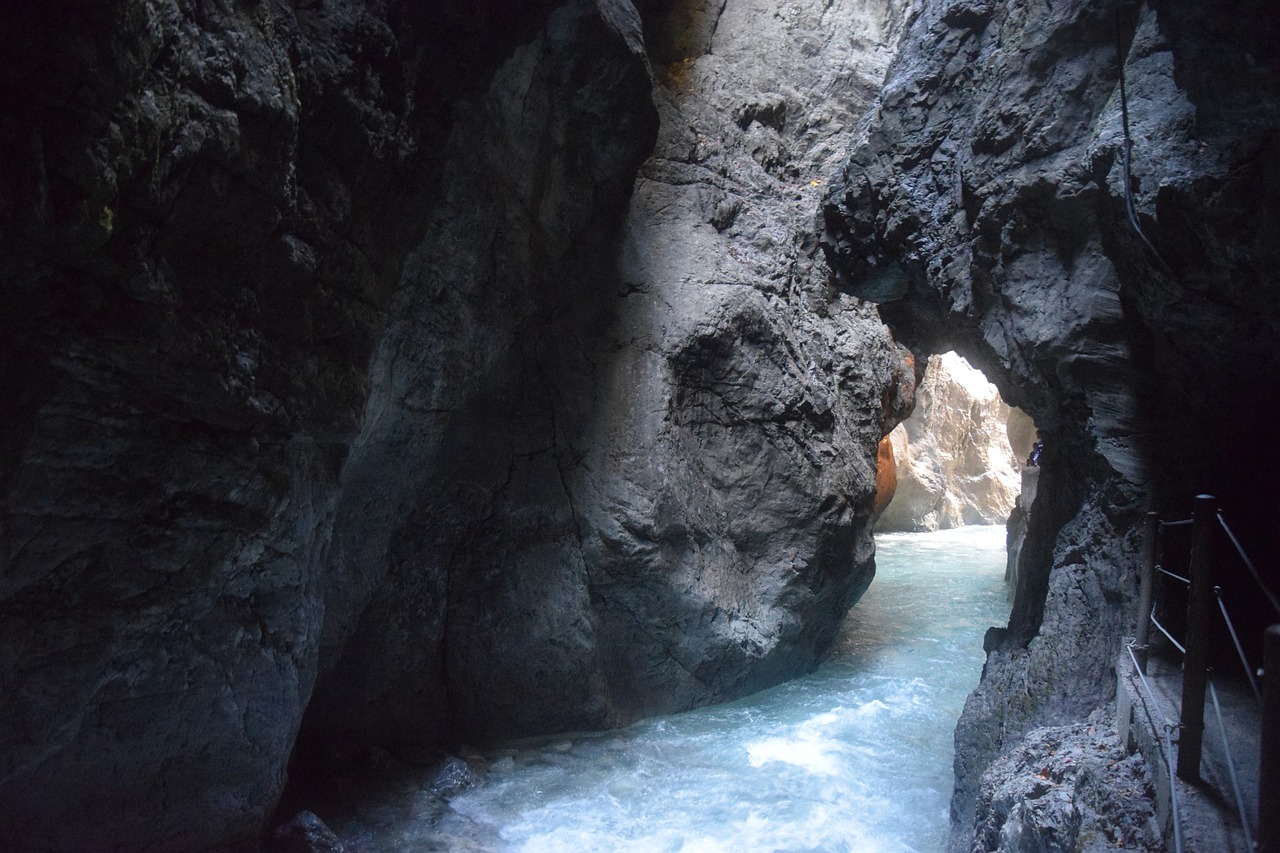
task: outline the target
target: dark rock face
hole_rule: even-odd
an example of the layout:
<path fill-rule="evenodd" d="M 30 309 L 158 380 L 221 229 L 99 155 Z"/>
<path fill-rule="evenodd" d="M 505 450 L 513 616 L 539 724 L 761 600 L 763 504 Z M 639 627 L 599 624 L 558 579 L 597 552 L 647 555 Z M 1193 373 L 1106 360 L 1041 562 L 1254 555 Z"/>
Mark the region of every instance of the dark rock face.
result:
<path fill-rule="evenodd" d="M 816 203 L 820 173 L 843 152 L 879 73 L 847 61 L 851 44 L 884 67 L 883 20 L 865 25 L 814 4 L 792 4 L 787 60 L 816 75 L 804 56 L 845 70 L 826 100 L 744 71 L 754 66 L 749 8 L 720 19 L 724 4 L 645 4 L 646 24 L 625 0 L 506 3 L 147 3 L 125 0 L 22 11 L 2 33 L 0 395 L 7 416 L 0 446 L 0 847 L 194 849 L 255 837 L 282 792 L 290 753 L 306 716 L 302 751 L 350 738 L 401 746 L 601 725 L 742 694 L 810 668 L 826 650 L 840 617 L 869 581 L 875 443 L 908 408 L 913 380 L 900 352 L 868 310 L 831 291 L 796 217 Z M 661 129 L 642 34 L 662 46 Z M 682 42 L 681 15 L 698 20 L 696 44 Z M 730 62 L 704 53 L 717 38 Z"/>
<path fill-rule="evenodd" d="M 360 4 L 119 3 L 8 9 L 4 34 L 0 271 L 0 396 L 6 413 L 0 459 L 0 846 L 60 849 L 188 848 L 255 835 L 283 786 L 286 760 L 314 679 L 322 610 L 320 568 L 339 493 L 339 475 L 368 393 L 368 363 L 406 253 L 422 231 L 449 117 L 442 107 L 472 83 L 426 49 L 439 42 L 473 59 L 466 72 L 487 78 L 503 55 L 539 27 L 536 4 L 485 16 L 474 3 L 419 18 Z"/>
<path fill-rule="evenodd" d="M 1194 492 L 1215 491 L 1258 555 L 1275 553 L 1276 455 L 1268 426 L 1241 422 L 1238 407 L 1247 390 L 1274 387 L 1280 364 L 1277 349 L 1278 153 L 1277 14 L 1268 3 L 1248 3 L 1225 14 L 1207 2 L 1162 3 L 1157 11 L 1103 2 L 1006 3 L 965 1 L 927 7 L 912 21 L 881 98 L 878 116 L 825 205 L 826 248 L 843 287 L 875 301 L 897 337 L 921 355 L 955 348 L 997 383 L 1005 400 L 1029 412 L 1047 439 L 1047 452 L 1020 562 L 1014 614 L 958 727 L 953 847 L 966 850 L 978 777 L 994 756 L 1011 750 L 1031 727 L 1079 720 L 1109 699 L 1118 637 L 1132 629 L 1138 513 L 1148 506 L 1171 516 L 1184 515 Z M 1118 83 L 1122 66 L 1127 86 L 1132 153 L 1130 186 L 1136 218 L 1156 251 L 1146 247 L 1126 217 L 1123 128 Z"/>
<path fill-rule="evenodd" d="M 510 57 L 485 91 L 461 102 L 425 238 L 409 257 L 385 338 L 372 367 L 374 389 L 347 467 L 326 579 L 325 653 L 332 656 L 309 722 L 309 735 L 370 737 L 391 742 L 440 742 L 456 735 L 497 736 L 603 724 L 605 718 L 595 686 L 594 639 L 579 539 L 581 522 L 568 481 L 583 452 L 578 436 L 593 405 L 589 383 L 614 297 L 612 254 L 636 169 L 652 144 L 656 123 L 637 15 L 625 5 L 610 19 L 590 3 L 574 3 L 555 13 L 544 33 Z"/>
<path fill-rule="evenodd" d="M 330 828 L 314 813 L 303 811 L 287 823 L 277 828 L 272 834 L 272 843 L 270 848 L 273 853 L 344 853 L 344 846 Z"/>

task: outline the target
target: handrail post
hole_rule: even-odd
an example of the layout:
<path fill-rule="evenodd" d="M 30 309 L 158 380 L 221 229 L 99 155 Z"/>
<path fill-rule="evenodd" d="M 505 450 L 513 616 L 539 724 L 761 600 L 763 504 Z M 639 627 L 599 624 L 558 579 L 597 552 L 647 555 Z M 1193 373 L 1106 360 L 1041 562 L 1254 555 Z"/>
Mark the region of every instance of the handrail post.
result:
<path fill-rule="evenodd" d="M 1264 695 L 1261 728 L 1261 742 L 1259 776 L 1259 850 L 1265 853 L 1280 853 L 1280 625 L 1272 625 L 1265 631 L 1264 666 Z"/>
<path fill-rule="evenodd" d="M 1207 674 L 1208 617 L 1212 590 L 1209 560 L 1210 535 L 1216 519 L 1216 499 L 1209 495 L 1197 495 L 1194 501 L 1192 543 L 1190 566 L 1190 588 L 1187 613 L 1186 642 L 1182 688 L 1181 719 L 1177 774 L 1182 780 L 1199 782 L 1204 724 L 1205 689 Z"/>
<path fill-rule="evenodd" d="M 1156 541 L 1159 534 L 1159 520 L 1157 512 L 1148 512 L 1146 516 L 1142 562 L 1140 568 L 1140 583 L 1137 620 L 1135 634 L 1134 649 L 1139 670 L 1146 675 L 1147 667 L 1154 578 L 1156 559 Z"/>

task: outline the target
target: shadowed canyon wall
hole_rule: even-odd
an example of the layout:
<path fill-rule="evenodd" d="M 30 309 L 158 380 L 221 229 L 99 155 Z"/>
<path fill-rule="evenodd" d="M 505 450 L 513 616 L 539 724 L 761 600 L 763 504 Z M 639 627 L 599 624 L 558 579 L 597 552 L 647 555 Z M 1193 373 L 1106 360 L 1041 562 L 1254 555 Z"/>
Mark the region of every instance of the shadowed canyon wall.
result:
<path fill-rule="evenodd" d="M 0 847 L 190 849 L 254 838 L 279 798 L 300 728 L 300 755 L 343 742 L 428 745 L 608 724 L 740 695 L 807 670 L 822 657 L 844 612 L 869 582 L 876 441 L 907 412 L 915 378 L 873 310 L 828 287 L 812 225 L 823 178 L 844 154 L 891 54 L 894 4 L 643 4 L 644 21 L 625 0 L 509 3 L 156 2 L 124 0 L 18 9 L 4 31 L 1 208 L 0 396 L 6 413 L 0 459 Z"/>
<path fill-rule="evenodd" d="M 1137 520 L 1148 506 L 1178 516 L 1196 491 L 1216 491 L 1260 563 L 1276 563 L 1280 448 L 1248 404 L 1278 387 L 1277 11 L 1261 0 L 1223 10 L 1206 2 L 947 0 L 925 3 L 733 0 L 517 2 L 65 0 L 11 6 L 0 32 L 0 404 L 0 847 L 190 849 L 253 839 L 279 799 L 300 730 L 299 758 L 343 743 L 426 746 L 612 723 L 744 694 L 811 668 L 869 578 L 877 442 L 909 409 L 917 372 L 930 354 L 957 349 L 1040 425 L 1048 442 L 1008 627 L 988 636 L 988 667 L 958 729 L 954 846 L 966 849 L 983 769 L 1034 726 L 1080 721 L 1109 700 L 1120 636 L 1132 630 Z M 1119 76 L 1127 80 L 1132 175 L 1124 176 Z M 1152 246 L 1127 222 L 1126 186 Z M 879 85 L 898 36 L 904 47 Z"/>
<path fill-rule="evenodd" d="M 1004 399 L 1031 414 L 1047 443 L 1008 629 L 992 633 L 983 683 L 969 700 L 958 729 L 952 847 L 968 850 L 980 773 L 996 755 L 1011 752 L 1031 727 L 1080 721 L 1111 698 L 1121 636 L 1133 633 L 1138 530 L 1144 509 L 1185 517 L 1195 492 L 1215 492 L 1256 555 L 1276 556 L 1277 457 L 1269 423 L 1240 415 L 1241 400 L 1274 393 L 1278 374 L 1280 210 L 1276 8 L 1263 2 L 1225 8 L 1212 3 L 1016 2 L 957 0 L 918 7 L 890 73 L 873 121 L 826 203 L 826 248 L 843 288 L 880 303 L 880 314 L 917 357 L 954 348 L 997 384 Z M 1127 84 L 1132 174 L 1125 176 L 1120 71 Z M 1147 248 L 1126 215 L 1126 180 L 1138 222 L 1154 246 Z M 1242 606 L 1259 597 L 1240 588 Z"/>
<path fill-rule="evenodd" d="M 505 56 L 540 30 L 548 9 L 538 4 L 456 4 L 418 13 L 381 4 L 66 3 L 5 9 L 0 216 L 3 222 L 0 394 L 7 415 L 0 450 L 0 846 L 59 849 L 130 848 L 183 849 L 256 835 L 284 783 L 286 762 L 315 678 L 326 585 L 322 572 L 350 444 L 359 434 L 370 386 L 369 366 L 409 249 L 420 240 L 442 181 L 453 103 L 484 84 Z M 620 162 L 621 176 L 601 188 L 623 204 L 631 177 Z M 601 64 L 625 40 L 601 23 Z M 643 86 L 644 63 L 621 45 L 633 69 L 634 89 Z M 642 131 L 628 144 L 633 170 L 647 144 Z"/>
<path fill-rule="evenodd" d="M 381 311 L 422 217 L 410 215 L 435 178 L 431 155 L 446 117 L 416 109 L 399 37 L 413 22 L 352 7 L 121 2 L 9 5 L 5 14 L 3 229 L 0 389 L 6 414 L 0 461 L 3 501 L 0 606 L 0 846 L 47 849 L 182 848 L 255 834 L 284 782 L 285 764 L 314 676 L 321 607 L 318 569 L 333 515 L 346 445 L 358 428 Z M 488 56 L 497 42 L 529 37 L 475 29 L 459 20 L 440 31 Z M 433 80 L 445 91 L 468 84 L 441 66 Z"/>

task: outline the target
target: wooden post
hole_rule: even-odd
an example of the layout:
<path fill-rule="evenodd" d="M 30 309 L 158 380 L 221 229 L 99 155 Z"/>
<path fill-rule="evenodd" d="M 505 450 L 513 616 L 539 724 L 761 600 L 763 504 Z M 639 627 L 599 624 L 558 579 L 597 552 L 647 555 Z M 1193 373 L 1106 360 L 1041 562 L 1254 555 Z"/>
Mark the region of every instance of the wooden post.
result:
<path fill-rule="evenodd" d="M 1159 534 L 1159 519 L 1157 513 L 1149 512 L 1146 517 L 1144 549 L 1140 572 L 1140 586 L 1134 648 L 1135 655 L 1140 672 L 1145 674 L 1147 669 L 1154 577 L 1156 561 L 1156 541 Z"/>
<path fill-rule="evenodd" d="M 1265 853 L 1280 853 L 1280 625 L 1272 625 L 1265 631 L 1264 666 L 1264 698 L 1261 725 L 1261 749 L 1259 775 L 1259 850 Z"/>
<path fill-rule="evenodd" d="M 1212 594 L 1209 553 L 1211 532 L 1216 521 L 1216 499 L 1209 495 L 1198 495 L 1194 501 L 1192 543 L 1190 566 L 1190 588 L 1188 604 L 1186 634 L 1186 653 L 1184 661 L 1180 735 L 1179 741 L 1177 775 L 1188 782 L 1199 782 L 1202 749 L 1207 668 L 1208 619 Z"/>

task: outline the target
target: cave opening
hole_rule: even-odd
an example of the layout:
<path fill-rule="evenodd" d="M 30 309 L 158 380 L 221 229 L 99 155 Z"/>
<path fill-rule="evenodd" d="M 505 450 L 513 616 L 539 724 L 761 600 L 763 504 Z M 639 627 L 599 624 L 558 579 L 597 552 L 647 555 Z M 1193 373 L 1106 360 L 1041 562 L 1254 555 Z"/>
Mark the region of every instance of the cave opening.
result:
<path fill-rule="evenodd" d="M 958 353 L 953 350 L 930 356 L 917 389 L 913 412 L 882 441 L 880 467 L 889 469 L 881 476 L 876 532 L 928 531 L 970 525 L 1005 524 L 1020 512 L 1025 516 L 1034 498 L 1043 445 L 1033 419 L 1023 410 L 1005 403 L 997 387 Z"/>

